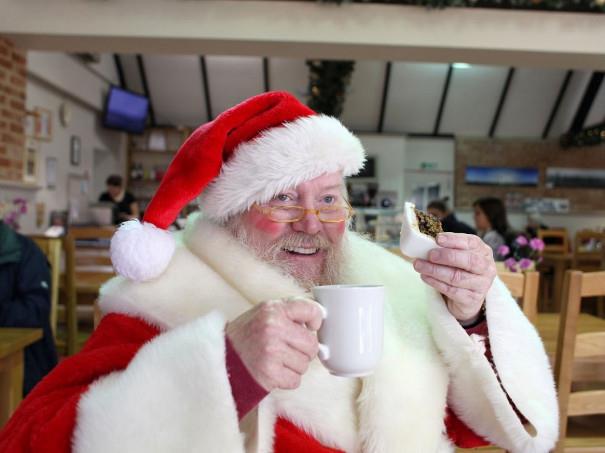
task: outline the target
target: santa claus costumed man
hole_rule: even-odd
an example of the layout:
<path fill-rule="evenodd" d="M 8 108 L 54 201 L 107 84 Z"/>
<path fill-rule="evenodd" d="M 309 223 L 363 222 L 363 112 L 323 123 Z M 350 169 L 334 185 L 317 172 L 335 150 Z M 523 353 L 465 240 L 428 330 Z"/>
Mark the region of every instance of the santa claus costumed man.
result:
<path fill-rule="evenodd" d="M 197 129 L 179 149 L 141 223 L 130 221 L 122 225 L 112 240 L 112 260 L 119 275 L 101 288 L 100 305 L 105 317 L 81 352 L 65 360 L 31 392 L 0 435 L 0 451 L 13 452 L 317 452 L 452 452 L 455 444 L 468 447 L 492 443 L 513 452 L 546 453 L 557 440 L 558 411 L 551 371 L 540 339 L 496 274 L 491 252 L 476 237 L 450 233 L 442 234 L 428 261 L 416 260 L 412 265 L 345 228 L 350 215 L 342 179 L 361 170 L 366 156 L 360 143 L 338 120 L 315 113 L 287 93 L 272 92 L 249 99 Z M 316 332 L 322 320 L 316 303 L 302 298 L 313 285 L 329 283 L 383 284 L 386 290 L 384 353 L 373 375 L 355 379 L 333 376 L 318 362 Z M 175 234 L 166 231 L 184 205 L 199 195 L 202 214 L 190 216 L 183 232 Z"/>

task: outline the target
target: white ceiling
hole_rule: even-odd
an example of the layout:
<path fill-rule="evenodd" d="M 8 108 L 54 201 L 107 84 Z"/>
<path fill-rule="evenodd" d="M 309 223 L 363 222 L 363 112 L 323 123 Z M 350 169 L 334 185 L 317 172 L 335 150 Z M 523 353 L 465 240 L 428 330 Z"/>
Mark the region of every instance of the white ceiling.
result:
<path fill-rule="evenodd" d="M 211 112 L 207 112 L 201 61 L 199 56 L 177 55 L 144 55 L 142 60 L 157 124 L 197 126 L 237 103 L 266 89 L 262 57 L 205 56 Z M 385 103 L 382 133 L 434 134 L 449 65 L 445 63 L 392 62 Z M 510 67 L 473 65 L 467 68 L 453 67 L 437 133 L 464 136 L 487 137 L 495 117 Z M 494 137 L 541 138 L 568 69 L 515 68 L 494 132 Z M 387 62 L 375 60 L 357 61 L 347 95 L 341 120 L 353 131 L 378 132 L 387 70 Z M 290 91 L 304 102 L 308 87 L 308 69 L 304 59 L 268 58 L 268 89 Z M 554 138 L 568 131 L 593 71 L 575 70 L 572 75 L 551 126 L 548 136 Z M 123 69 L 126 88 L 143 93 L 143 84 L 136 56 L 122 54 L 119 59 Z M 584 125 L 594 124 L 605 120 L 605 82 L 595 98 Z"/>

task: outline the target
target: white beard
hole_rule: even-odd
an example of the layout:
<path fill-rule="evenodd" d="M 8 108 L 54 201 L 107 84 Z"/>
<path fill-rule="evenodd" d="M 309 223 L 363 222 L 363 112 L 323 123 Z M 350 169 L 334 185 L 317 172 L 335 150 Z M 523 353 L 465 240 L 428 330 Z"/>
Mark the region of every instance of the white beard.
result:
<path fill-rule="evenodd" d="M 336 284 L 341 281 L 344 269 L 344 250 L 346 246 L 345 235 L 341 238 L 341 242 L 337 245 L 331 243 L 322 236 L 315 236 L 304 233 L 292 233 L 281 237 L 269 245 L 260 243 L 242 221 L 240 215 L 229 220 L 225 226 L 235 238 L 247 247 L 260 259 L 278 268 L 284 273 L 291 276 L 304 288 L 309 290 L 314 286 Z M 315 247 L 326 251 L 326 255 L 322 267 L 315 276 L 309 275 L 278 255 L 286 248 L 304 247 Z"/>

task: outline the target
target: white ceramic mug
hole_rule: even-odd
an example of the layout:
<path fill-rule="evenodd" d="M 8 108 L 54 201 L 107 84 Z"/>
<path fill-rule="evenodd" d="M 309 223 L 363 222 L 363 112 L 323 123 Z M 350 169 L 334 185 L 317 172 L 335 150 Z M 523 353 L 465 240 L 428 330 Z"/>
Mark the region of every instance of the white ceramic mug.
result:
<path fill-rule="evenodd" d="M 318 332 L 319 346 L 319 357 L 321 361 L 331 374 L 346 377 L 358 377 L 372 374 L 381 357 L 383 346 L 384 312 L 384 287 L 377 285 L 329 285 L 313 287 L 313 296 L 323 308 L 323 323 Z"/>

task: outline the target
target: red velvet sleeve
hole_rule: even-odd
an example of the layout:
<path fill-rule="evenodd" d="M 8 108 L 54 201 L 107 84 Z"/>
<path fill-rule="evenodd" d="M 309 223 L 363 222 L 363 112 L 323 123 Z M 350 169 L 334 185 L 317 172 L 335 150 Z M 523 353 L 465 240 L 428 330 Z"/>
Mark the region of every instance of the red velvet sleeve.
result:
<path fill-rule="evenodd" d="M 262 386 L 260 386 L 247 369 L 231 343 L 225 334 L 226 354 L 226 365 L 228 376 L 232 391 L 232 395 L 235 402 L 238 415 L 240 420 L 251 410 L 259 404 L 260 402 L 268 393 Z"/>
<path fill-rule="evenodd" d="M 15 453 L 67 453 L 71 451 L 71 443 L 76 420 L 78 402 L 81 396 L 95 380 L 114 371 L 124 369 L 143 345 L 158 334 L 159 330 L 138 319 L 118 314 L 110 314 L 105 316 L 81 352 L 64 360 L 32 390 L 0 433 L 0 451 Z"/>

